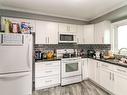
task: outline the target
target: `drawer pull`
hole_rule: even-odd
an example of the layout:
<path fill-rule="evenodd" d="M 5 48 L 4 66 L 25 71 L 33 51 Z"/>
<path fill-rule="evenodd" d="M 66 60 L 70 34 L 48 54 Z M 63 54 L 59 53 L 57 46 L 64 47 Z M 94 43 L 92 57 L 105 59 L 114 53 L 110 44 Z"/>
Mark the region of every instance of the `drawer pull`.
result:
<path fill-rule="evenodd" d="M 125 70 L 117 69 L 118 71 L 126 73 L 126 71 Z"/>
<path fill-rule="evenodd" d="M 51 73 L 53 71 L 44 71 L 47 73 Z"/>
<path fill-rule="evenodd" d="M 106 65 L 102 64 L 103 67 L 109 67 Z"/>
<path fill-rule="evenodd" d="M 49 81 L 44 81 L 47 82 L 52 82 L 52 80 L 47 80 Z"/>
<path fill-rule="evenodd" d="M 48 64 L 44 64 L 47 65 L 52 65 L 52 63 L 46 63 Z"/>

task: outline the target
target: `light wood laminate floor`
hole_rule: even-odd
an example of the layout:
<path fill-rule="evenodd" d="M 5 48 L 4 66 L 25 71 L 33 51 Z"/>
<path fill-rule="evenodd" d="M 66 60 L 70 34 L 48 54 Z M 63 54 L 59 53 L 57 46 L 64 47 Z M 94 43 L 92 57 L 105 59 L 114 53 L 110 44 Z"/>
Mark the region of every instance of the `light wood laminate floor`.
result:
<path fill-rule="evenodd" d="M 32 95 L 111 95 L 109 94 L 100 88 L 96 86 L 92 83 L 89 81 L 83 81 L 83 82 L 70 85 L 64 86 L 63 87 L 59 86 L 47 89 L 35 91 L 36 92 Z"/>

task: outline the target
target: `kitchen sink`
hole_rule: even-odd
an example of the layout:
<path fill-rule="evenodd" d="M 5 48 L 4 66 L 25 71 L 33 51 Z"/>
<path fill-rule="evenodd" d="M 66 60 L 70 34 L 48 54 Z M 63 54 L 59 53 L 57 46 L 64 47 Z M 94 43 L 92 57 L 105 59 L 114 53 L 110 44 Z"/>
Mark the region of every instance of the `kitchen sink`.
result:
<path fill-rule="evenodd" d="M 120 64 L 127 65 L 127 63 L 124 63 L 123 61 L 116 59 L 108 59 L 105 61 L 108 61 L 116 64 Z"/>

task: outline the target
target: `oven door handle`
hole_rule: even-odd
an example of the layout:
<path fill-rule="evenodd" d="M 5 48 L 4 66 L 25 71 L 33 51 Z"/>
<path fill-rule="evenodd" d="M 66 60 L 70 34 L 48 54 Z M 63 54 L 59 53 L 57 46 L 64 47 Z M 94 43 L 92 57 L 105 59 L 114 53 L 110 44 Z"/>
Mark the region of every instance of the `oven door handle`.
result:
<path fill-rule="evenodd" d="M 80 62 L 61 62 L 64 64 L 75 64 Z"/>

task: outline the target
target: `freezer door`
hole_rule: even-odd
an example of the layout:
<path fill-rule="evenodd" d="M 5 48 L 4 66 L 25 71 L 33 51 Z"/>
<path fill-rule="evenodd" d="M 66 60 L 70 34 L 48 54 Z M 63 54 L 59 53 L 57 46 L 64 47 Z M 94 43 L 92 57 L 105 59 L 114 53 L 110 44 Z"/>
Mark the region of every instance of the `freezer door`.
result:
<path fill-rule="evenodd" d="M 0 75 L 0 95 L 32 95 L 32 73 L 30 72 L 26 72 L 22 73 L 18 73 L 6 74 Z"/>
<path fill-rule="evenodd" d="M 25 37 L 24 35 L 24 44 L 19 46 L 10 45 L 12 46 L 4 45 L 0 45 L 0 74 L 16 72 L 29 71 L 31 71 L 32 67 L 32 40 L 31 36 L 26 35 Z"/>

